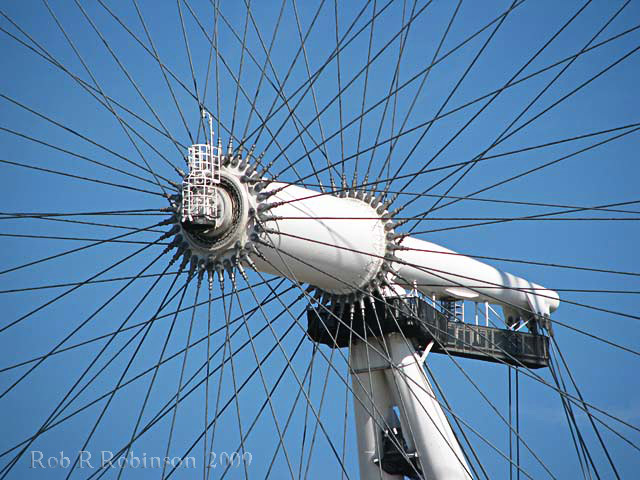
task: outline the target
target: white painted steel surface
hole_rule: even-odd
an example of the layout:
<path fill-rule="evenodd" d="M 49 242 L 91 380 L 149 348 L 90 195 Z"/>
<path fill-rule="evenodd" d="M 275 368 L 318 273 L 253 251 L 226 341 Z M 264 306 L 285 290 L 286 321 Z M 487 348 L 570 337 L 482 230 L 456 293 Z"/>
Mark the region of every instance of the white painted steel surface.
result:
<path fill-rule="evenodd" d="M 287 186 L 269 199 L 270 203 L 285 202 L 267 212 L 280 219 L 264 222 L 268 227 L 279 233 L 268 233 L 268 242 L 276 246 L 277 250 L 261 245 L 257 246 L 268 262 L 256 257 L 254 261 L 259 270 L 313 285 L 331 293 L 342 294 L 356 292 L 368 283 L 378 273 L 384 257 L 386 241 L 384 223 L 372 207 L 363 201 L 352 198 L 339 198 L 292 185 Z M 402 242 L 402 249 L 394 251 L 400 261 L 392 264 L 399 274 L 392 281 L 410 290 L 415 285 L 424 294 L 435 298 L 450 297 L 502 305 L 509 317 L 512 313 L 528 315 L 528 311 L 543 315 L 552 313 L 559 305 L 558 294 L 539 285 L 433 243 L 407 236 Z M 286 185 L 275 182 L 270 184 L 269 190 L 277 190 Z"/>
<path fill-rule="evenodd" d="M 393 264 L 399 273 L 394 281 L 407 288 L 411 288 L 415 282 L 418 290 L 429 296 L 444 297 L 449 296 L 457 298 L 503 305 L 507 310 L 520 309 L 524 312 L 532 311 L 537 314 L 548 314 L 556 310 L 559 304 L 559 295 L 553 291 L 474 259 L 457 253 L 433 243 L 407 236 L 401 244 L 407 250 L 397 250 L 396 255 L 403 261 Z"/>
<path fill-rule="evenodd" d="M 457 440 L 424 372 L 420 358 L 400 334 L 394 333 L 369 340 L 369 345 L 357 340 L 350 349 L 350 360 L 361 479 L 397 480 L 402 477 L 385 474 L 373 460 L 381 456 L 382 425 L 396 425 L 400 421 L 409 449 L 417 452 L 426 478 L 470 480 L 469 469 Z M 368 284 L 380 271 L 386 251 L 385 223 L 368 203 L 352 198 L 337 198 L 295 186 L 287 186 L 269 199 L 270 203 L 282 202 L 267 212 L 275 218 L 265 222 L 270 230 L 266 239 L 277 248 L 258 245 L 259 252 L 267 259 L 253 258 L 259 270 L 313 285 L 331 293 L 346 294 L 357 291 Z M 503 305 L 506 317 L 514 314 L 526 316 L 531 312 L 542 315 L 551 313 L 558 307 L 559 298 L 556 292 L 435 244 L 407 236 L 395 254 L 399 259 L 391 265 L 398 275 L 389 278 L 392 282 L 408 289 L 415 288 L 432 298 L 448 297 Z M 272 182 L 269 189 L 279 189 L 285 185 Z M 383 367 L 388 358 L 397 368 Z M 394 411 L 394 405 L 401 411 L 399 420 Z M 384 358 L 374 352 L 375 348 L 384 353 Z"/>
<path fill-rule="evenodd" d="M 379 478 L 379 468 L 372 460 L 381 456 L 382 429 L 385 425 L 383 418 L 387 420 L 387 424 L 394 425 L 395 415 L 392 409 L 395 405 L 399 410 L 403 434 L 409 450 L 417 452 L 425 478 L 460 480 L 471 479 L 468 466 L 458 442 L 422 368 L 421 359 L 403 336 L 394 332 L 381 339 L 369 339 L 369 345 L 356 341 L 350 350 L 350 365 L 352 369 L 352 383 L 354 391 L 354 405 L 361 479 Z M 400 477 L 383 475 L 383 479 L 395 479 Z M 390 368 L 389 359 L 394 367 Z"/>
<path fill-rule="evenodd" d="M 253 261 L 261 271 L 287 277 L 301 283 L 308 283 L 331 293 L 341 294 L 353 292 L 367 284 L 378 272 L 385 253 L 386 243 L 384 225 L 370 205 L 360 200 L 349 198 L 339 198 L 328 195 L 320 195 L 314 191 L 291 185 L 269 198 L 269 202 L 287 202 L 268 211 L 270 215 L 282 218 L 265 222 L 266 226 L 278 232 L 268 234 L 266 243 L 272 243 L 278 250 L 259 244 L 258 249 L 267 258 L 267 263 L 256 257 Z M 274 182 L 268 188 L 274 190 L 286 185 Z"/>
<path fill-rule="evenodd" d="M 403 480 L 403 475 L 391 475 L 384 472 L 379 464 L 374 463 L 374 459 L 380 459 L 382 446 L 383 430 L 387 425 L 392 426 L 397 425 L 398 421 L 393 409 L 395 400 L 388 386 L 385 372 L 376 368 L 385 363 L 372 349 L 384 350 L 377 338 L 370 338 L 368 347 L 364 342 L 356 341 L 351 348 L 349 360 L 352 373 L 353 400 L 357 438 L 360 479 Z"/>

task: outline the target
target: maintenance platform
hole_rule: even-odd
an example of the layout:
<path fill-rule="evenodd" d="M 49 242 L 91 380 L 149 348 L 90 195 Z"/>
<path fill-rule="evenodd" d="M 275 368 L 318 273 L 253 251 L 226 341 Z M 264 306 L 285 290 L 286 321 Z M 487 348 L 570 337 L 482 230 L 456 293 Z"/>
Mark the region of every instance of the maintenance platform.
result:
<path fill-rule="evenodd" d="M 548 367 L 549 363 L 549 337 L 543 334 L 536 334 L 508 328 L 499 328 L 463 322 L 447 311 L 443 312 L 419 297 L 411 295 L 387 296 L 384 301 L 377 299 L 374 306 L 366 301 L 363 308 L 356 304 L 354 309 L 342 307 L 341 311 L 320 305 L 309 306 L 307 310 L 308 334 L 316 342 L 334 347 L 347 348 L 355 340 L 381 336 L 389 333 L 400 332 L 418 349 L 424 349 L 431 341 L 435 342 L 430 352 L 517 366 L 523 366 L 534 369 Z"/>

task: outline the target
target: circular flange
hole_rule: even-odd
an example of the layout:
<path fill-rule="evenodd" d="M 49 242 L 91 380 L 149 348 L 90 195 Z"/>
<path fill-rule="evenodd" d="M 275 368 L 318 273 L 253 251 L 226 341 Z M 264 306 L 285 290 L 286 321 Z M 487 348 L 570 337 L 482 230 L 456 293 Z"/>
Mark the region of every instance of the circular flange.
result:
<path fill-rule="evenodd" d="M 176 234 L 172 245 L 178 248 L 173 261 L 183 256 L 183 267 L 190 261 L 192 270 L 202 271 L 206 269 L 220 271 L 221 268 L 227 269 L 236 264 L 240 251 L 250 248 L 251 243 L 249 239 L 255 223 L 254 214 L 257 205 L 256 194 L 246 181 L 247 177 L 248 165 L 236 157 L 231 161 L 225 161 L 221 167 L 218 197 L 223 217 L 219 226 L 205 230 L 200 226 L 194 226 L 181 221 L 177 213 L 174 217 L 174 230 Z M 181 205 L 181 196 L 176 196 L 174 203 L 174 210 L 180 213 Z"/>

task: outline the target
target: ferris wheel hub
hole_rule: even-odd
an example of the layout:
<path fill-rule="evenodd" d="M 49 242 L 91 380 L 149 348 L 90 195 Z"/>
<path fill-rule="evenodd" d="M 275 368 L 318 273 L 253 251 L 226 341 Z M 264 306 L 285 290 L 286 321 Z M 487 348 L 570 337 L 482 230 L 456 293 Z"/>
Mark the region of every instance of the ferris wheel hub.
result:
<path fill-rule="evenodd" d="M 384 205 L 371 192 L 345 191 L 332 195 L 270 180 L 259 175 L 249 158 L 244 159 L 241 154 L 229 151 L 222 156 L 220 146 L 195 145 L 190 148 L 190 169 L 183 179 L 181 194 L 174 198 L 174 240 L 169 248 L 176 248 L 174 261 L 183 256 L 183 267 L 191 263 L 191 273 L 208 271 L 210 276 L 226 271 L 232 274 L 235 267 L 247 266 L 265 273 L 288 277 L 295 281 L 308 284 L 316 297 L 332 303 L 353 303 L 385 287 L 392 270 L 394 243 L 392 218 Z M 326 265 L 340 265 L 340 278 L 336 277 Z"/>
<path fill-rule="evenodd" d="M 205 183 L 196 185 L 190 180 L 191 172 L 184 178 L 182 193 L 176 205 L 179 214 L 176 220 L 182 240 L 183 254 L 199 269 L 217 270 L 218 266 L 234 265 L 237 261 L 242 248 L 250 248 L 251 244 L 250 238 L 254 232 L 255 220 L 254 215 L 257 205 L 256 195 L 248 183 L 241 181 L 247 170 L 246 163 L 236 161 L 232 162 L 225 158 L 218 170 L 218 180 L 214 186 Z M 190 196 L 191 202 L 186 202 L 187 196 Z"/>

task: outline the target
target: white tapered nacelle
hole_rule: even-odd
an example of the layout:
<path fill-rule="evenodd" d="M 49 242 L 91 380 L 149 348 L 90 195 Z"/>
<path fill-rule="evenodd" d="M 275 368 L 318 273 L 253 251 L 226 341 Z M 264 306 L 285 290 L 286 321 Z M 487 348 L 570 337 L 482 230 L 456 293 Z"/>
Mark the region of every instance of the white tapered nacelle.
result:
<path fill-rule="evenodd" d="M 434 294 L 437 298 L 450 297 L 468 300 L 501 304 L 507 312 L 515 310 L 527 317 L 529 312 L 541 315 L 547 315 L 556 310 L 559 304 L 559 297 L 556 292 L 469 257 L 457 253 L 436 244 L 408 236 L 401 243 L 402 248 L 395 253 L 402 260 L 393 264 L 397 272 L 396 283 L 409 288 L 415 285 L 418 290 L 430 296 Z"/>
<path fill-rule="evenodd" d="M 259 249 L 265 260 L 255 258 L 256 266 L 262 271 L 287 277 L 302 283 L 308 283 L 330 293 L 341 294 L 356 292 L 371 284 L 384 266 L 384 259 L 387 249 L 388 219 L 368 203 L 357 198 L 339 198 L 303 188 L 273 182 L 268 189 L 277 191 L 268 201 L 276 207 L 267 210 L 272 219 L 263 223 L 269 227 L 266 234 L 267 242 L 277 248 L 272 248 L 262 245 Z M 411 237 L 402 239 L 399 249 L 395 249 L 396 261 L 388 262 L 395 273 L 384 273 L 387 279 L 406 288 L 416 288 L 424 294 L 438 298 L 448 297 L 502 305 L 507 313 L 529 318 L 531 312 L 540 315 L 548 315 L 558 307 L 559 299 L 557 293 L 531 282 L 464 255 L 459 254 L 433 243 Z"/>

